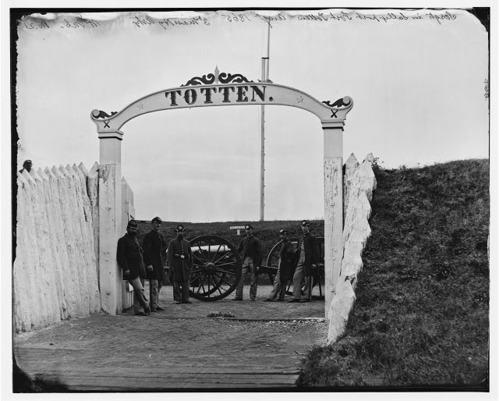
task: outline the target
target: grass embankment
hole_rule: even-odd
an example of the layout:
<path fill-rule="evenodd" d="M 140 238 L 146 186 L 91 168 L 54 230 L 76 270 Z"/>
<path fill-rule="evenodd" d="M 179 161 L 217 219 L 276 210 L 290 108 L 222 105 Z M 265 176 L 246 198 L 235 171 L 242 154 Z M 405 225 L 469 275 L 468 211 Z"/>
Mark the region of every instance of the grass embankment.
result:
<path fill-rule="evenodd" d="M 372 203 L 373 212 L 370 221 L 372 232 L 363 255 L 364 266 L 358 278 L 355 303 L 348 322 L 345 336 L 331 346 L 317 347 L 311 350 L 302 364 L 302 371 L 297 383 L 302 386 L 339 387 L 354 386 L 358 389 L 367 386 L 463 386 L 486 390 L 488 386 L 489 336 L 489 266 L 487 248 L 489 229 L 489 164 L 487 160 L 466 160 L 413 169 L 404 168 L 395 170 L 375 169 L 378 184 Z"/>

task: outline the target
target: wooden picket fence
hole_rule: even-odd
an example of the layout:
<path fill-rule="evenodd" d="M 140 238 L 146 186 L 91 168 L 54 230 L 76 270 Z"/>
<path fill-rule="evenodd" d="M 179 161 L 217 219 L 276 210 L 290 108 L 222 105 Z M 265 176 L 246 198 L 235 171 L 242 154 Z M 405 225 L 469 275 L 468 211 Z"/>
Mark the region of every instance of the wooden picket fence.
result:
<path fill-rule="evenodd" d="M 98 205 L 99 167 L 96 162 L 89 172 L 83 164 L 63 167 L 64 166 L 27 171 L 18 174 L 16 241 L 16 249 L 13 270 L 13 321 L 15 332 L 21 332 L 41 328 L 66 319 L 88 315 L 100 311 L 101 307 L 99 287 L 98 254 L 99 216 Z M 123 226 L 126 227 L 126 221 L 134 214 L 133 201 L 133 193 L 124 178 L 122 182 L 123 206 Z M 131 307 L 132 295 L 123 283 L 123 308 Z"/>

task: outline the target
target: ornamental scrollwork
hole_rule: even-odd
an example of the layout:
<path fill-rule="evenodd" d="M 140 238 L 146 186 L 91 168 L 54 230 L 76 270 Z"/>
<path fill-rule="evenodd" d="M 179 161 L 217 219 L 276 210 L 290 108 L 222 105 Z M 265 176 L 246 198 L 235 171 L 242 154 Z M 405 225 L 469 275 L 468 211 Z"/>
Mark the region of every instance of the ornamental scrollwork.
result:
<path fill-rule="evenodd" d="M 221 74 L 220 72 L 219 79 L 220 83 L 225 84 L 233 82 L 235 83 L 252 82 L 254 82 L 249 80 L 241 74 L 234 74 L 222 72 Z"/>
<path fill-rule="evenodd" d="M 96 109 L 92 111 L 92 115 L 94 119 L 107 119 L 113 117 L 113 116 L 118 113 L 115 111 L 111 112 L 111 114 L 105 113 L 107 112 L 100 110 Z"/>
<path fill-rule="evenodd" d="M 215 76 L 213 73 L 209 73 L 211 74 L 204 75 L 201 77 L 194 77 L 189 80 L 186 84 L 180 86 L 183 86 L 181 87 L 193 85 L 213 84 L 215 81 Z"/>
<path fill-rule="evenodd" d="M 323 101 L 322 103 L 326 105 L 330 108 L 331 114 L 330 118 L 339 118 L 337 114 L 340 110 L 340 108 L 345 107 L 352 106 L 352 100 L 350 97 L 346 96 L 344 97 L 339 99 L 332 103 L 329 101 Z"/>
<path fill-rule="evenodd" d="M 249 80 L 241 74 L 234 74 L 222 72 L 222 73 L 219 72 L 218 67 L 216 67 L 214 73 L 210 73 L 199 77 L 197 76 L 192 78 L 185 84 L 180 87 L 208 84 L 215 84 L 219 83 L 224 84 L 231 83 L 231 82 L 235 83 L 254 82 Z"/>
<path fill-rule="evenodd" d="M 331 108 L 336 107 L 336 108 L 340 107 L 344 107 L 349 105 L 350 104 L 350 100 L 347 98 L 341 98 L 332 103 L 332 105 L 330 101 L 323 101 L 322 103 L 326 104 L 327 106 Z"/>

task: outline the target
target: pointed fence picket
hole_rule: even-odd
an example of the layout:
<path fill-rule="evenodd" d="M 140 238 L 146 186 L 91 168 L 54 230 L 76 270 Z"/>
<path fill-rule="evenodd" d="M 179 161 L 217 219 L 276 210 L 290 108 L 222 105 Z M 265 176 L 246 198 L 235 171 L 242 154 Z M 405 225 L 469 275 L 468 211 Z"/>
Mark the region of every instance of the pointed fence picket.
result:
<path fill-rule="evenodd" d="M 101 311 L 99 280 L 98 257 L 99 253 L 98 200 L 98 172 L 99 166 L 96 162 L 89 171 L 82 165 L 62 166 L 35 170 L 18 173 L 16 241 L 16 255 L 13 268 L 13 321 L 15 332 L 21 332 L 41 328 L 66 319 L 89 315 Z M 133 192 L 123 178 L 122 188 L 127 204 L 125 208 L 128 217 L 134 214 L 133 201 Z M 128 293 L 124 300 L 124 307 L 131 306 L 132 294 Z"/>

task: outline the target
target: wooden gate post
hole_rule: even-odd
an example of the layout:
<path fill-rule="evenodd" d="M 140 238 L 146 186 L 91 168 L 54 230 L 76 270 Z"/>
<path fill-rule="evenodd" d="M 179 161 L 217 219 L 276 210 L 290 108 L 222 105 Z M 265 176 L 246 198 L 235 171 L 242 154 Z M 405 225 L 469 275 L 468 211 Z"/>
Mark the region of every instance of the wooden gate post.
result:
<path fill-rule="evenodd" d="M 99 202 L 99 272 L 101 303 L 101 308 L 106 312 L 112 315 L 119 314 L 122 309 L 122 298 L 121 293 L 122 289 L 121 274 L 118 267 L 116 258 L 117 244 L 118 239 L 124 234 L 121 222 L 121 181 L 122 177 L 121 164 L 121 144 L 123 133 L 119 131 L 103 133 L 99 132 L 100 145 L 99 190 L 98 198 Z"/>
<path fill-rule="evenodd" d="M 322 122 L 324 138 L 324 235 L 325 303 L 325 316 L 327 317 L 338 279 L 340 273 L 343 253 L 343 175 L 342 171 L 343 165 L 343 121 L 331 123 Z"/>

